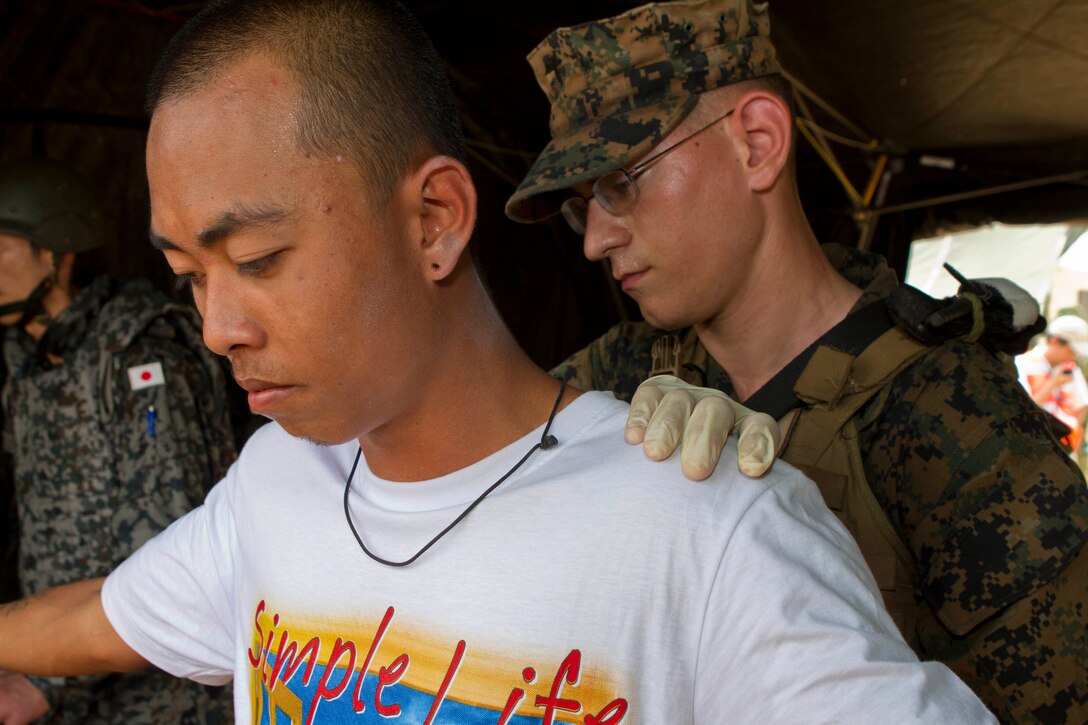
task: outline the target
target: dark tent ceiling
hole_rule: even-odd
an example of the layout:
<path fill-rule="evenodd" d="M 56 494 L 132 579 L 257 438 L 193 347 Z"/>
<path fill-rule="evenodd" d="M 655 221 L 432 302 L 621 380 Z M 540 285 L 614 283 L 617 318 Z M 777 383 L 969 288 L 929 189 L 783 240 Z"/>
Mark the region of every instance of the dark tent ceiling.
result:
<path fill-rule="evenodd" d="M 807 140 L 798 147 L 802 196 L 822 239 L 871 246 L 902 266 L 911 234 L 940 224 L 978 223 L 995 217 L 1010 221 L 1058 221 L 1088 217 L 1088 0 L 771 0 L 772 30 L 783 64 L 803 89 L 800 108 L 810 114 L 803 130 L 824 148 L 819 154 Z M 547 137 L 547 107 L 523 58 L 554 27 L 621 12 L 636 3 L 601 0 L 560 0 L 532 5 L 423 0 L 411 3 L 446 61 L 460 101 L 482 202 L 476 248 L 497 301 L 518 338 L 537 361 L 550 365 L 634 308 L 620 301 L 603 270 L 582 260 L 578 243 L 559 223 L 523 227 L 504 220 L 501 204 Z M 142 87 L 165 40 L 202 4 L 162 0 L 9 0 L 0 4 L 0 159 L 43 153 L 70 160 L 101 187 L 118 220 L 119 244 L 106 255 L 106 268 L 124 276 L 142 274 L 166 286 L 169 277 L 162 261 L 146 247 L 146 190 L 142 172 Z M 952 202 L 944 198 L 1008 185 L 1017 190 Z M 1033 187 L 1033 181 L 1057 176 L 1064 180 Z M 866 207 L 892 210 L 885 214 L 864 214 Z M 938 198 L 940 205 L 913 204 Z"/>

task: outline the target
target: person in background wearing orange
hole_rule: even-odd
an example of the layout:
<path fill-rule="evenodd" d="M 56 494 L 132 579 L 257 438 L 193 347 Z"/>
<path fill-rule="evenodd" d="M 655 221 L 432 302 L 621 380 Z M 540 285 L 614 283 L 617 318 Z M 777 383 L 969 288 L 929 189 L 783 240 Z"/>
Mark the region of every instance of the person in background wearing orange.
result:
<path fill-rule="evenodd" d="M 1046 340 L 1015 359 L 1020 381 L 1036 403 L 1067 426 L 1071 431 L 1062 441 L 1068 443 L 1074 456 L 1083 441 L 1085 417 L 1088 412 L 1088 382 L 1076 362 L 1077 357 L 1088 356 L 1088 322 L 1075 315 L 1062 315 L 1053 320 L 1048 327 Z"/>

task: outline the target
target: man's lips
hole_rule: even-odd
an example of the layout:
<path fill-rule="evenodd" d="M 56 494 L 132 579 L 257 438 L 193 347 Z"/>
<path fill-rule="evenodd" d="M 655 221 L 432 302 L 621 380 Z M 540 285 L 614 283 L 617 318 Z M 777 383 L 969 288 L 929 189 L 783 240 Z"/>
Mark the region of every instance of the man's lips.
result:
<path fill-rule="evenodd" d="M 239 386 L 249 392 L 260 392 L 271 388 L 282 387 L 287 387 L 278 383 L 255 378 L 245 377 L 236 377 L 235 379 Z"/>
<path fill-rule="evenodd" d="M 236 378 L 237 383 L 248 392 L 248 404 L 253 413 L 261 414 L 268 412 L 287 397 L 293 390 L 294 386 L 253 378 Z"/>
<path fill-rule="evenodd" d="M 635 287 L 638 283 L 644 277 L 648 270 L 648 267 L 640 270 L 623 273 L 615 276 L 620 283 L 622 290 L 627 291 Z"/>

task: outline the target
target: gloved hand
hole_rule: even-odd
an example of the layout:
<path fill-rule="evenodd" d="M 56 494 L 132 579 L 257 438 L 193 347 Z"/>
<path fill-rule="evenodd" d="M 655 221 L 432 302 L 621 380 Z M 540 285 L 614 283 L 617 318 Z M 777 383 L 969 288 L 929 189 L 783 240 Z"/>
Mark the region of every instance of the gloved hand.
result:
<path fill-rule="evenodd" d="M 648 379 L 640 385 L 633 396 L 624 434 L 628 444 L 642 443 L 647 457 L 657 461 L 667 459 L 682 442 L 681 465 L 684 475 L 693 480 L 704 480 L 715 470 L 727 438 L 734 429 L 738 432 L 738 464 L 742 473 L 753 478 L 763 475 L 771 466 L 777 454 L 781 436 L 776 420 L 765 414 L 753 411 L 739 404 L 718 390 L 693 386 L 671 375 L 659 375 Z"/>

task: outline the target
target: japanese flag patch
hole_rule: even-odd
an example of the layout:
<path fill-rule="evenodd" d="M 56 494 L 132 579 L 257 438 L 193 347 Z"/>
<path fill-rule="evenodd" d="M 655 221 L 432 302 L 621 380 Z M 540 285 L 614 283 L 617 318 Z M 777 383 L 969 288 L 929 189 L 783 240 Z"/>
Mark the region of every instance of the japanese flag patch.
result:
<path fill-rule="evenodd" d="M 164 384 L 165 382 L 162 366 L 160 362 L 153 362 L 147 364 L 131 367 L 127 371 L 131 389 L 135 391 Z"/>

